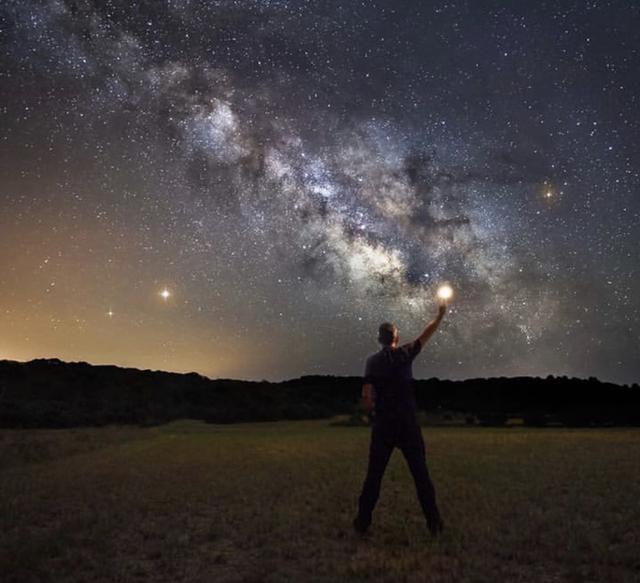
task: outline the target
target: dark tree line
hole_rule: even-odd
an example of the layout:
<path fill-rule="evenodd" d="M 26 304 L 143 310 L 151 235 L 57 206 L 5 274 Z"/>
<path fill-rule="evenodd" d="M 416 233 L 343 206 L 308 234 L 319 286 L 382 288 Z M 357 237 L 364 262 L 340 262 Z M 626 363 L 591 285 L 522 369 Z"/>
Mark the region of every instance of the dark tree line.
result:
<path fill-rule="evenodd" d="M 569 426 L 614 425 L 640 425 L 640 388 L 637 383 L 630 386 L 601 382 L 594 377 L 586 379 L 547 376 L 546 378 L 532 377 L 508 377 L 468 379 L 461 381 L 453 381 L 434 379 L 416 381 L 416 397 L 419 408 L 429 410 L 439 408 L 474 414 L 482 425 L 502 425 L 511 417 L 521 417 L 526 425 L 541 426 L 555 423 Z"/>
<path fill-rule="evenodd" d="M 181 418 L 192 418 L 218 423 L 288 419 L 306 419 L 353 413 L 359 402 L 362 380 L 358 377 L 307 376 L 280 382 L 258 382 L 223 379 L 212 380 L 195 373 L 183 374 L 66 362 L 55 359 L 26 362 L 0 361 L 0 427 L 53 427 L 94 426 L 114 423 L 150 425 Z M 543 426 L 552 423 L 574 426 L 607 425 L 640 425 L 640 389 L 636 383 L 630 387 L 600 382 L 594 378 L 586 380 L 562 377 L 533 378 L 529 377 L 501 378 L 458 381 L 432 379 L 416 381 L 416 396 L 419 408 L 429 411 L 445 410 L 463 413 L 484 425 L 502 425 L 511 417 L 522 417 L 526 424 Z"/>

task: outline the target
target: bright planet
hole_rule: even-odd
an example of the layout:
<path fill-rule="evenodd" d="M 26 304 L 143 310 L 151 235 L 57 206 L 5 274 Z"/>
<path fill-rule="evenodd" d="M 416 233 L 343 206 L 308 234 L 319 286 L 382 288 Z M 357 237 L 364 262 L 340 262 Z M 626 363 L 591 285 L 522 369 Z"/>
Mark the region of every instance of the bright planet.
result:
<path fill-rule="evenodd" d="M 451 286 L 447 284 L 440 286 L 437 292 L 437 295 L 439 299 L 444 300 L 450 300 L 453 295 L 453 290 Z"/>

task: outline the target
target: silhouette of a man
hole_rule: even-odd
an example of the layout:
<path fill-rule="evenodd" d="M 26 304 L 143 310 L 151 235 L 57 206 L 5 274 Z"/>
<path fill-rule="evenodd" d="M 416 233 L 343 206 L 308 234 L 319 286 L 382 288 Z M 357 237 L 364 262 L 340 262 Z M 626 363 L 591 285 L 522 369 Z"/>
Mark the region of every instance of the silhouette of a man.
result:
<path fill-rule="evenodd" d="M 427 325 L 416 340 L 398 347 L 399 336 L 397 326 L 392 323 L 380 324 L 378 339 L 383 348 L 367 358 L 362 395 L 365 409 L 373 414 L 368 467 L 358 504 L 358 513 L 352 524 L 359 534 L 364 534 L 371 524 L 372 514 L 379 496 L 382 478 L 393 450 L 396 446 L 402 451 L 414 480 L 417 494 L 430 533 L 436 537 L 444 528 L 436 503 L 435 490 L 428 472 L 424 441 L 416 416 L 416 404 L 413 383 L 412 362 L 438 327 L 446 311 L 446 305 L 441 303 L 437 317 Z"/>

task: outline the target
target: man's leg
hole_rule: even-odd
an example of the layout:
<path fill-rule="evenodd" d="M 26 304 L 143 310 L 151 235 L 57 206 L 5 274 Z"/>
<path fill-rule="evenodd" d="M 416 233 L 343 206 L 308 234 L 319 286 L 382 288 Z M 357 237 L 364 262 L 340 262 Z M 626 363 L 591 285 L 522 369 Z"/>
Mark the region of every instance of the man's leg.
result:
<path fill-rule="evenodd" d="M 371 432 L 368 467 L 358 505 L 359 509 L 357 520 L 359 529 L 364 531 L 370 525 L 373 511 L 379 497 L 381 482 L 388 462 L 394 447 L 393 440 L 388 428 L 380 423 L 376 425 L 374 421 L 374 425 Z"/>
<path fill-rule="evenodd" d="M 414 480 L 418 499 L 428 524 L 429 528 L 432 532 L 441 530 L 442 523 L 436 501 L 435 489 L 430 477 L 426 462 L 426 452 L 423 437 L 419 426 L 409 427 L 406 433 L 406 437 L 401 446 L 401 450 L 405 458 Z"/>

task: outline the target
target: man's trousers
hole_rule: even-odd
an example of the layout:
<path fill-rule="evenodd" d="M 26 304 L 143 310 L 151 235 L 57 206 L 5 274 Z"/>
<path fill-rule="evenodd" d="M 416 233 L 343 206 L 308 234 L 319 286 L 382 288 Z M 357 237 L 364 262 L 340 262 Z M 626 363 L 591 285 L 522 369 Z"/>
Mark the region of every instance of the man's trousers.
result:
<path fill-rule="evenodd" d="M 439 515 L 436 503 L 435 490 L 430 477 L 426 462 L 426 454 L 424 442 L 421 431 L 414 414 L 375 416 L 372 425 L 368 466 L 367 472 L 358 504 L 359 508 L 358 517 L 363 524 L 368 526 L 371 522 L 372 514 L 379 496 L 381 483 L 387 464 L 394 448 L 398 447 L 402 452 L 414 480 L 417 496 L 426 519 L 437 519 Z"/>

